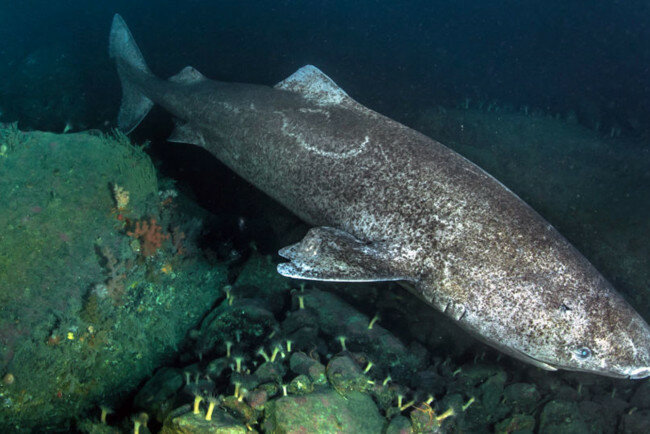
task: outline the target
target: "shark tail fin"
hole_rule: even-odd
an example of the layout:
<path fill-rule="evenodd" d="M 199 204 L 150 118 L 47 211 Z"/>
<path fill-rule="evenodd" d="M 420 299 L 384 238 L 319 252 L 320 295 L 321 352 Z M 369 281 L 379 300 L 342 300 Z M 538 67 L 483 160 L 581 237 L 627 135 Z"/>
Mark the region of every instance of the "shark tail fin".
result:
<path fill-rule="evenodd" d="M 125 22 L 119 14 L 115 14 L 110 31 L 109 42 L 109 56 L 115 60 L 122 87 L 122 101 L 117 120 L 118 128 L 127 134 L 138 126 L 153 106 L 153 101 L 143 94 L 137 83 L 142 81 L 143 76 L 154 77 L 147 65 L 132 35 Z"/>

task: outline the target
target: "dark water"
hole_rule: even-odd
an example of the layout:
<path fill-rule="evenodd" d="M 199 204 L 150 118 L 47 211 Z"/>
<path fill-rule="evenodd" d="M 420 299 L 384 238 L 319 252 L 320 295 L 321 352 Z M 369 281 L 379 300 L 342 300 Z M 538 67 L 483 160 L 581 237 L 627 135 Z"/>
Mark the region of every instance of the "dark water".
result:
<path fill-rule="evenodd" d="M 274 85 L 308 63 L 316 65 L 357 101 L 441 141 L 490 172 L 550 220 L 623 294 L 646 319 L 650 319 L 650 50 L 650 2 L 624 1 L 194 1 L 138 2 L 26 1 L 0 4 L 0 123 L 18 122 L 20 130 L 65 131 L 112 130 L 122 95 L 119 80 L 107 52 L 109 26 L 115 12 L 126 20 L 152 71 L 160 77 L 172 76 L 188 64 L 214 80 Z M 298 283 L 276 283 L 277 276 L 261 278 L 244 266 L 273 269 L 277 249 L 300 239 L 308 227 L 199 148 L 165 142 L 174 125 L 169 115 L 157 107 L 130 136 L 134 142 L 152 141 L 146 152 L 153 158 L 159 182 L 151 181 L 154 168 L 142 158 L 150 203 L 143 199 L 136 219 L 158 206 L 156 190 L 178 190 L 185 201 L 172 211 L 163 207 L 158 216 L 167 223 L 170 237 L 181 232 L 200 259 L 180 258 L 178 245 L 146 263 L 133 249 L 123 217 L 97 207 L 93 222 L 110 214 L 109 224 L 75 244 L 65 228 L 85 226 L 83 213 L 58 214 L 55 239 L 75 254 L 88 285 L 73 289 L 64 277 L 47 288 L 49 297 L 33 299 L 28 291 L 5 305 L 0 323 L 1 410 L 0 426 L 40 426 L 42 432 L 69 426 L 89 432 L 97 424 L 97 404 L 108 403 L 118 410 L 112 422 L 127 430 L 136 411 L 156 412 L 134 398 L 148 377 L 160 366 L 179 368 L 176 379 L 221 355 L 223 343 L 235 338 L 220 322 L 201 321 L 224 314 L 230 304 L 189 276 L 224 272 L 214 281 L 233 284 L 251 304 L 240 307 L 257 312 L 259 302 L 273 314 L 261 319 L 285 327 L 291 312 L 299 311 Z M 460 416 L 446 426 L 449 432 L 488 432 L 520 412 L 541 432 L 630 432 L 650 421 L 650 388 L 598 378 L 548 374 L 499 356 L 429 314 L 428 309 L 399 288 L 388 285 L 368 286 L 351 295 L 341 285 L 307 287 L 307 303 L 322 303 L 310 320 L 319 323 L 318 350 L 324 364 L 341 349 L 337 338 L 349 318 L 367 320 L 380 310 L 386 329 L 405 343 L 386 349 L 407 357 L 390 372 L 377 358 L 377 372 L 394 374 L 418 402 L 424 402 L 423 390 L 435 390 L 437 414 L 477 396 L 482 414 Z M 122 276 L 142 293 L 127 294 L 101 315 L 87 302 L 97 284 Z M 58 158 L 67 163 L 44 176 L 54 185 L 74 166 L 76 152 L 83 153 L 81 142 L 56 155 L 64 140 L 44 139 L 43 168 Z M 488 400 L 501 401 L 504 384 L 518 391 L 523 383 L 538 390 L 525 406 L 488 409 Z M 31 213 L 20 224 L 35 222 L 47 229 L 47 205 L 31 199 L 33 184 L 29 184 L 20 204 Z M 139 316 L 144 306 L 183 325 L 158 337 L 159 323 Z M 61 348 L 70 332 L 76 343 L 81 335 L 102 342 L 53 356 L 49 351 Z M 166 403 L 171 408 L 192 402 L 191 388 L 179 389 Z M 276 345 L 253 337 L 241 344 L 251 364 L 259 345 Z M 112 253 L 95 244 L 102 235 L 118 254 L 112 276 L 106 280 Z M 202 290 L 192 306 L 175 304 L 171 314 L 160 300 L 192 299 L 198 288 Z M 42 376 L 20 384 L 30 366 L 16 360 L 33 360 Z M 131 318 L 140 318 L 146 331 L 111 334 L 106 331 L 134 326 Z M 217 394 L 232 393 L 232 376 L 218 381 Z M 477 364 L 478 357 L 493 364 L 462 376 L 457 373 Z M 103 165 L 99 183 L 121 183 Z M 147 361 L 125 368 L 135 347 Z M 574 418 L 585 425 L 554 426 L 550 421 Z M 104 370 L 106 360 L 124 364 L 121 372 Z M 320 292 L 324 287 L 354 306 L 348 308 L 337 298 Z M 27 311 L 34 329 L 18 325 Z M 382 420 L 392 419 L 391 409 L 381 404 Z M 42 189 L 40 201 L 52 201 L 51 192 Z M 170 283 L 167 269 L 184 276 Z M 592 416 L 616 408 L 589 426 Z M 46 401 L 33 417 L 22 415 Z M 0 192 L 14 192 L 13 186 L 0 184 Z M 191 223 L 199 213 L 206 227 Z M 84 357 L 83 369 L 69 362 Z M 68 260 L 64 248 L 52 254 Z M 43 415 L 56 414 L 50 427 Z M 116 347 L 129 354 L 112 357 Z M 418 372 L 407 371 L 427 359 Z M 0 285 L 0 296 L 9 290 Z"/>
<path fill-rule="evenodd" d="M 317 65 L 359 101 L 398 119 L 404 112 L 433 104 L 454 105 L 462 99 L 493 100 L 516 107 L 529 106 L 553 113 L 575 112 L 580 122 L 608 133 L 614 127 L 635 138 L 647 134 L 650 114 L 650 88 L 648 78 L 650 59 L 650 7 L 646 1 L 461 1 L 425 1 L 399 2 L 362 0 L 357 2 L 283 1 L 200 1 L 143 3 L 119 1 L 107 3 L 72 1 L 45 2 L 29 1 L 3 6 L 0 18 L 0 71 L 5 78 L 0 85 L 3 120 L 20 119 L 24 127 L 61 130 L 66 121 L 88 128 L 101 127 L 106 120 L 112 121 L 117 103 L 118 83 L 106 55 L 106 37 L 112 13 L 121 12 L 135 34 L 151 68 L 162 76 L 171 75 L 190 63 L 207 76 L 222 80 L 273 84 L 308 62 Z M 33 106 L 47 107 L 47 112 Z"/>

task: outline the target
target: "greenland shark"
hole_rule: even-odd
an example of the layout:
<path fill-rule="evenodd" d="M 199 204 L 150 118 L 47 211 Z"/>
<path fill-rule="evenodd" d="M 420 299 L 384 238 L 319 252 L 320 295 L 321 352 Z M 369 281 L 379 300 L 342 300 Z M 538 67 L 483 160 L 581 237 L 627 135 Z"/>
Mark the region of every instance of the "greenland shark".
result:
<path fill-rule="evenodd" d="M 403 281 L 422 300 L 452 318 L 463 328 L 503 352 L 544 369 L 583 371 L 614 377 L 636 379 L 650 376 L 650 326 L 573 246 L 527 204 L 485 171 L 445 146 L 356 102 L 319 69 L 308 64 L 273 87 L 259 85 L 211 81 L 190 66 L 168 80 L 157 79 L 151 72 L 122 17 L 115 15 L 110 33 L 109 54 L 115 61 L 124 94 L 117 120 L 120 129 L 128 133 L 140 123 L 155 102 L 179 119 L 169 141 L 198 145 L 312 226 L 302 241 L 278 252 L 289 261 L 278 265 L 280 274 L 293 278 L 345 282 Z"/>

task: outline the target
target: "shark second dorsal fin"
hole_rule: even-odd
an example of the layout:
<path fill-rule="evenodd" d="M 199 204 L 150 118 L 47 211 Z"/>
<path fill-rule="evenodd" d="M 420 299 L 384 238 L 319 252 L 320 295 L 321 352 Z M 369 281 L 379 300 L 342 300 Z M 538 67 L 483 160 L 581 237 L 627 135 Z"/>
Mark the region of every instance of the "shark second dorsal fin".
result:
<path fill-rule="evenodd" d="M 202 81 L 206 79 L 200 72 L 191 66 L 186 66 L 188 67 L 183 68 L 179 73 L 169 78 L 169 81 L 176 83 L 189 84 L 198 82 Z"/>
<path fill-rule="evenodd" d="M 326 106 L 353 102 L 353 100 L 328 76 L 313 65 L 306 65 L 299 69 L 289 77 L 275 85 L 274 88 L 287 91 L 298 93 L 319 105 Z"/>

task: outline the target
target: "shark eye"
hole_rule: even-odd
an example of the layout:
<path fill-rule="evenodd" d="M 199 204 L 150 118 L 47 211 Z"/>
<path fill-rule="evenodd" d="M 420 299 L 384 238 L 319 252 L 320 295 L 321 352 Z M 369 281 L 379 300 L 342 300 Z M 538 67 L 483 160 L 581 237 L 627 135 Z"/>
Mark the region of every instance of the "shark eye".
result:
<path fill-rule="evenodd" d="M 590 349 L 586 347 L 583 347 L 576 350 L 576 353 L 577 357 L 584 360 L 584 359 L 588 359 L 591 355 L 592 353 Z"/>

